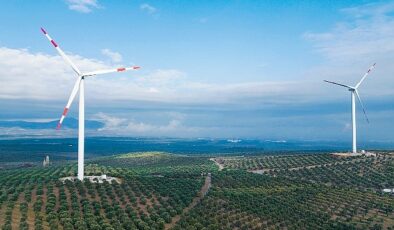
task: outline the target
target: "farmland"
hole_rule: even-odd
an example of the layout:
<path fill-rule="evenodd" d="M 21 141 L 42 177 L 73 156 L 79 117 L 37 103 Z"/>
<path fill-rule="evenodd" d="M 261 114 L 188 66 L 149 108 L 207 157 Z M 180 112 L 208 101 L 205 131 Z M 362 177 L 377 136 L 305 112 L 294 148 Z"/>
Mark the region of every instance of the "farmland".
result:
<path fill-rule="evenodd" d="M 0 187 L 0 229 L 6 229 L 394 229 L 394 196 L 380 192 L 384 188 L 394 188 L 394 156 L 387 153 L 374 157 L 335 158 L 327 154 L 288 155 L 272 156 L 267 155 L 244 157 L 227 156 L 223 157 L 199 155 L 181 155 L 158 152 L 139 152 L 89 159 L 85 168 L 86 175 L 99 175 L 104 174 L 119 178 L 121 183 L 92 183 L 86 180 L 82 182 L 60 182 L 58 178 L 76 175 L 76 165 L 72 162 L 45 168 L 37 167 L 1 170 Z M 218 165 L 223 166 L 220 171 Z"/>

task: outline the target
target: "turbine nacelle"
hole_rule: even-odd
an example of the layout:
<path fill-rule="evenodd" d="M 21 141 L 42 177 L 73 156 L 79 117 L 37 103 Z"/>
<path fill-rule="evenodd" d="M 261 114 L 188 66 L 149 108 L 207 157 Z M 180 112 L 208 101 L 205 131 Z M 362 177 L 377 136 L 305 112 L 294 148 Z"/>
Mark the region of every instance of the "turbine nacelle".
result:
<path fill-rule="evenodd" d="M 367 71 L 361 79 L 356 85 L 357 86 L 351 86 L 340 83 L 335 82 L 326 80 L 323 80 L 328 83 L 344 87 L 348 89 L 352 94 L 354 93 L 358 100 L 361 106 L 365 117 L 367 122 L 369 123 L 369 120 L 367 116 L 366 111 L 363 104 L 359 94 L 358 91 L 359 86 L 360 86 L 365 79 L 375 67 L 376 65 L 376 63 L 374 63 Z"/>

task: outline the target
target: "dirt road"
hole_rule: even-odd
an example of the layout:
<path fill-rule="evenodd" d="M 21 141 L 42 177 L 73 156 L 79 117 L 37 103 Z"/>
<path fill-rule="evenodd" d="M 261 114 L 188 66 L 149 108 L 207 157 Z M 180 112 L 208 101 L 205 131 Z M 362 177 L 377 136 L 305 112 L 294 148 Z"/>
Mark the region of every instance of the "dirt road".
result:
<path fill-rule="evenodd" d="M 180 220 L 181 216 L 182 215 L 188 212 L 198 204 L 205 196 L 208 192 L 211 186 L 211 173 L 207 173 L 209 174 L 206 176 L 204 185 L 201 188 L 197 195 L 189 205 L 188 207 L 187 207 L 183 210 L 181 215 L 177 215 L 172 218 L 171 223 L 165 224 L 165 229 L 170 229 L 175 226 L 176 223 Z"/>

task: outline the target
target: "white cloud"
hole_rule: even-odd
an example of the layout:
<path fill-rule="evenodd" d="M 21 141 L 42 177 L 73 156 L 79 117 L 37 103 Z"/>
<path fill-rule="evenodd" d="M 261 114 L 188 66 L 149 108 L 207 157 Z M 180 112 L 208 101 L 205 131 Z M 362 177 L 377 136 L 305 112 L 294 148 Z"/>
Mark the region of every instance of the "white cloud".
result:
<path fill-rule="evenodd" d="M 52 56 L 40 53 L 33 53 L 24 49 L 13 49 L 4 47 L 0 47 L 0 81 L 4 83 L 0 85 L 0 99 L 28 99 L 49 101 L 52 100 L 67 100 L 77 76 L 59 55 Z M 176 84 L 185 75 L 181 71 L 173 69 L 166 70 L 161 69 L 142 75 L 137 71 L 113 74 L 117 76 L 114 78 L 110 75 L 105 77 L 99 76 L 86 79 L 86 85 L 87 97 L 94 94 L 93 100 L 99 100 L 103 99 L 112 100 L 142 100 L 165 101 L 177 96 L 176 90 L 177 86 Z M 86 58 L 76 55 L 68 54 L 71 60 L 79 67 L 82 72 L 104 69 L 113 68 L 113 66 L 109 66 L 98 60 Z"/>
<path fill-rule="evenodd" d="M 92 12 L 93 9 L 101 8 L 101 6 L 99 5 L 97 0 L 65 0 L 68 5 L 69 9 L 83 13 L 88 13 Z"/>
<path fill-rule="evenodd" d="M 123 59 L 121 54 L 117 52 L 115 52 L 109 49 L 102 49 L 101 52 L 104 56 L 108 57 L 112 62 L 117 63 L 122 62 Z"/>
<path fill-rule="evenodd" d="M 120 118 L 115 116 L 108 115 L 104 113 L 98 113 L 93 118 L 104 123 L 104 127 L 98 130 L 99 135 L 110 135 L 143 136 L 175 136 L 179 135 L 184 136 L 195 136 L 200 129 L 193 127 L 187 127 L 182 124 L 184 118 L 182 115 L 176 114 L 171 115 L 170 118 L 166 124 L 154 124 L 137 121 L 133 119 Z"/>
<path fill-rule="evenodd" d="M 363 18 L 372 16 L 375 17 L 379 17 L 386 16 L 386 15 L 394 10 L 394 2 L 382 3 L 384 4 L 380 3 L 374 2 L 376 3 L 369 3 L 362 5 L 343 9 L 340 11 L 352 17 L 357 18 Z"/>
<path fill-rule="evenodd" d="M 203 83 L 190 80 L 185 72 L 175 69 L 159 69 L 148 72 L 137 71 L 115 74 L 116 78 L 109 76 L 99 76 L 86 79 L 86 94 L 89 100 L 103 100 L 110 104 L 114 101 L 134 100 L 179 103 L 232 103 L 236 101 L 241 101 L 246 98 L 262 98 L 271 99 L 275 96 L 281 95 L 281 99 L 298 95 L 308 95 L 312 92 L 294 91 L 293 82 L 253 82 L 224 84 Z M 69 66 L 57 55 L 52 56 L 40 53 L 32 53 L 28 50 L 0 47 L 0 80 L 7 84 L 0 84 L 0 99 L 29 99 L 45 101 L 56 100 L 66 100 L 70 93 L 76 77 Z M 109 68 L 114 68 L 98 60 L 86 58 L 77 55 L 69 54 L 70 58 L 83 72 Z"/>
<path fill-rule="evenodd" d="M 153 86 L 167 86 L 177 84 L 179 80 L 184 80 L 186 76 L 186 74 L 179 70 L 175 69 L 159 69 L 153 71 L 147 75 L 142 78 L 139 79 L 141 83 L 144 83 L 149 84 Z"/>
<path fill-rule="evenodd" d="M 0 80 L 5 83 L 0 85 L 0 98 L 18 99 L 19 98 L 27 98 L 39 100 L 55 100 L 61 98 L 70 93 L 76 77 L 70 68 L 60 56 L 52 56 L 40 53 L 31 53 L 27 50 L 21 49 L 12 49 L 4 47 L 0 47 Z M 93 70 L 97 69 L 108 68 L 108 66 L 99 61 L 85 58 L 75 55 L 69 55 L 71 59 L 79 66 L 81 70 Z"/>
<path fill-rule="evenodd" d="M 128 105 L 132 102 L 156 102 L 183 105 L 208 105 L 229 104 L 239 107 L 292 104 L 319 103 L 336 99 L 346 100 L 347 92 L 340 88 L 323 83 L 321 79 L 338 80 L 346 84 L 352 84 L 360 79 L 363 73 L 369 66 L 361 62 L 349 68 L 348 62 L 341 65 L 335 63 L 330 65 L 317 67 L 308 71 L 305 78 L 301 78 L 296 81 L 277 81 L 265 82 L 261 81 L 236 83 L 210 83 L 191 80 L 185 72 L 177 69 L 160 69 L 149 71 L 136 71 L 121 73 L 105 76 L 99 76 L 86 79 L 86 99 L 90 105 L 100 104 L 104 106 Z M 76 78 L 69 66 L 57 55 L 52 56 L 40 53 L 35 53 L 22 49 L 12 49 L 0 46 L 0 81 L 7 84 L 0 84 L 0 100 L 15 99 L 45 101 L 58 101 L 60 110 L 68 98 Z M 364 83 L 360 92 L 368 110 L 369 107 L 368 101 L 374 96 L 378 97 L 389 94 L 394 94 L 389 85 L 394 84 L 394 79 L 390 79 L 391 74 L 394 70 L 394 66 L 378 62 L 378 66 L 371 75 Z M 70 58 L 83 71 L 90 71 L 114 67 L 98 60 L 82 57 L 77 55 L 69 54 Z"/>
<path fill-rule="evenodd" d="M 338 23 L 332 30 L 328 32 L 318 33 L 308 32 L 304 34 L 304 38 L 313 42 L 318 52 L 331 60 L 348 60 L 356 58 L 357 60 L 378 58 L 384 55 L 391 55 L 394 51 L 394 40 L 392 39 L 394 35 L 394 18 L 388 15 L 394 13 L 394 3 L 386 4 L 369 4 L 356 7 L 343 9 L 342 12 L 349 17 L 348 21 Z"/>
<path fill-rule="evenodd" d="M 153 14 L 157 12 L 157 9 L 154 7 L 146 3 L 142 4 L 141 3 L 140 8 L 141 10 L 146 12 L 150 14 Z"/>

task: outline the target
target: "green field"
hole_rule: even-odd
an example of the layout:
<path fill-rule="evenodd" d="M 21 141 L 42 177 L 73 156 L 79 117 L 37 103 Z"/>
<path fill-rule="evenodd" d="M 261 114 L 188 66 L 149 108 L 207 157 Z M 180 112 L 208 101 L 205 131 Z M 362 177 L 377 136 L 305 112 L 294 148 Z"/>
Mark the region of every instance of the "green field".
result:
<path fill-rule="evenodd" d="M 39 167 L 0 170 L 0 229 L 7 229 L 394 229 L 394 195 L 381 193 L 383 188 L 394 188 L 394 155 L 387 153 L 374 157 L 335 158 L 328 154 L 276 156 L 224 157 L 179 155 L 160 152 L 144 152 L 92 159 L 86 162 L 85 171 L 86 175 L 99 175 L 103 174 L 120 178 L 122 183 L 115 183 L 67 182 L 63 184 L 58 178 L 76 175 L 76 164 L 72 162 L 45 168 Z"/>

